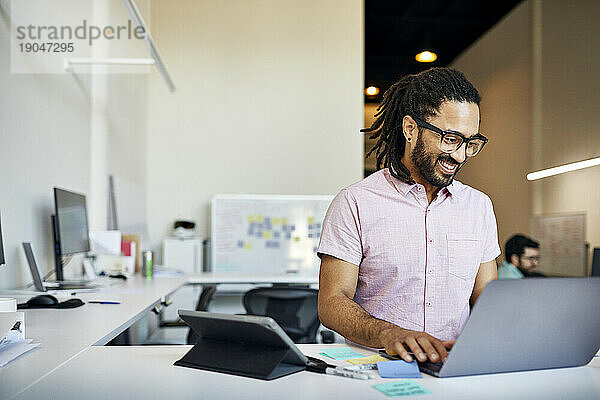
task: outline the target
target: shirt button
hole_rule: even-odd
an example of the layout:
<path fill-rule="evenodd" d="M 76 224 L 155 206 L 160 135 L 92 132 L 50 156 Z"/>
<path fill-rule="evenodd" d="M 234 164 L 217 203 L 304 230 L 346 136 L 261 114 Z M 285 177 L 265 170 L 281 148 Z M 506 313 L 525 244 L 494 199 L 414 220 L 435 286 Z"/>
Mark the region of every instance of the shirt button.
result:
<path fill-rule="evenodd" d="M 431 306 L 431 302 L 427 302 L 426 304 L 427 306 Z"/>
<path fill-rule="evenodd" d="M 431 239 L 430 238 L 429 243 L 433 243 L 433 240 Z"/>

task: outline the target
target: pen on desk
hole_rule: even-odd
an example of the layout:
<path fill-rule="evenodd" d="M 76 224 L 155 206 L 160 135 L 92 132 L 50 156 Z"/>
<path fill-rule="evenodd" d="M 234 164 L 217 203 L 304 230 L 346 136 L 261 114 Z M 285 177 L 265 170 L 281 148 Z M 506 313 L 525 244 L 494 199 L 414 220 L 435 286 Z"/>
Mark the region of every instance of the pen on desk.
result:
<path fill-rule="evenodd" d="M 88 303 L 95 304 L 120 304 L 120 302 L 112 301 L 88 301 Z"/>
<path fill-rule="evenodd" d="M 373 363 L 369 363 L 371 364 L 362 364 L 358 365 L 344 366 L 343 368 L 346 370 L 352 371 L 363 370 L 373 370 L 377 369 L 377 364 Z"/>
<path fill-rule="evenodd" d="M 348 377 L 350 378 L 366 380 L 374 377 L 366 372 L 367 367 L 363 368 L 349 369 L 348 370 L 349 366 L 334 366 L 314 357 L 306 356 L 308 360 L 307 366 L 307 370 L 311 372 Z"/>
<path fill-rule="evenodd" d="M 351 378 L 356 379 L 367 380 L 369 379 L 369 375 L 365 374 L 366 373 L 356 371 L 352 371 L 341 368 L 332 368 L 328 367 L 325 371 L 326 374 L 333 375 L 342 376 Z"/>

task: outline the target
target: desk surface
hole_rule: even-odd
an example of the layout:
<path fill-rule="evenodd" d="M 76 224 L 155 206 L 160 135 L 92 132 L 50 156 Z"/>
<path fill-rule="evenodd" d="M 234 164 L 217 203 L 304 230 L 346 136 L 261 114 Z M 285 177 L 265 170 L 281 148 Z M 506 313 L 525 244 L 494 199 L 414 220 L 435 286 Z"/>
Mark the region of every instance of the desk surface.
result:
<path fill-rule="evenodd" d="M 19 395 L 16 399 L 44 399 L 48 398 L 73 399 L 109 399 L 129 397 L 145 399 L 192 399 L 205 398 L 270 400 L 277 399 L 383 399 L 388 398 L 375 390 L 371 385 L 399 380 L 381 379 L 363 381 L 341 377 L 302 372 L 271 381 L 265 381 L 174 366 L 173 363 L 189 350 L 190 346 L 141 346 L 136 347 L 90 347 Z M 425 375 L 416 381 L 432 392 L 422 399 L 499 399 L 516 398 L 539 399 L 600 399 L 600 360 L 596 357 L 587 367 L 440 379 Z M 325 358 L 317 353 L 328 347 L 337 347 L 346 345 L 298 345 L 305 354 Z M 361 354 L 371 354 L 363 349 L 357 349 Z M 328 359 L 331 364 L 342 363 Z"/>
<path fill-rule="evenodd" d="M 24 390 L 90 346 L 105 344 L 122 332 L 155 306 L 162 298 L 171 294 L 185 284 L 253 283 L 312 284 L 318 283 L 317 276 L 289 275 L 267 275 L 259 276 L 219 273 L 205 273 L 195 275 L 168 277 L 156 277 L 150 280 L 137 276 L 124 281 L 105 278 L 100 280 L 100 284 L 106 285 L 97 293 L 78 293 L 74 296 L 84 301 L 95 300 L 117 301 L 122 304 L 115 305 L 87 304 L 79 308 L 60 310 L 51 309 L 25 310 L 26 336 L 40 342 L 41 346 L 0 369 L 0 399 L 9 399 Z M 39 293 L 14 291 L 5 293 L 21 302 Z"/>
<path fill-rule="evenodd" d="M 79 293 L 75 296 L 85 301 L 94 300 L 107 300 L 118 301 L 122 304 L 114 305 L 86 304 L 80 308 L 59 310 L 55 309 L 39 309 L 25 310 L 26 336 L 42 344 L 39 348 L 35 349 L 0 369 L 0 399 L 8 399 L 20 392 L 90 346 L 97 345 L 104 345 L 132 324 L 159 303 L 162 297 L 169 295 L 186 283 L 185 277 L 175 278 L 156 278 L 149 281 L 139 276 L 126 281 L 105 279 L 99 282 L 107 286 L 94 293 Z M 17 296 L 19 303 L 29 297 Z"/>

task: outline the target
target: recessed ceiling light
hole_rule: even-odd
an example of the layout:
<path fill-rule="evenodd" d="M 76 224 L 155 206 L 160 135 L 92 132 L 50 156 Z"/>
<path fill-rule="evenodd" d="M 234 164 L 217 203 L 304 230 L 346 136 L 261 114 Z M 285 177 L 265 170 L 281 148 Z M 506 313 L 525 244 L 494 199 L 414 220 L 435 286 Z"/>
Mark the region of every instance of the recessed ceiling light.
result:
<path fill-rule="evenodd" d="M 369 87 L 365 89 L 365 94 L 369 96 L 375 96 L 379 94 L 380 93 L 380 89 L 377 87 L 373 86 L 369 86 Z"/>
<path fill-rule="evenodd" d="M 415 59 L 419 62 L 421 62 L 426 63 L 435 61 L 437 59 L 437 55 L 435 53 L 428 51 L 422 51 L 415 56 Z"/>

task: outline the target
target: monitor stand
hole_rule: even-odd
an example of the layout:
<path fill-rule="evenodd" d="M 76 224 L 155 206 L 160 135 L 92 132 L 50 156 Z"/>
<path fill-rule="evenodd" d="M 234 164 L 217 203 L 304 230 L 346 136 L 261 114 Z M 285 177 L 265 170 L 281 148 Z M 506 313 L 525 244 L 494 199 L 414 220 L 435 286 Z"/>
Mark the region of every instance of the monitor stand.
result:
<path fill-rule="evenodd" d="M 56 281 L 64 281 L 63 266 L 63 262 L 58 235 L 58 228 L 55 214 L 51 216 L 52 221 L 53 242 L 54 248 L 55 270 Z"/>

